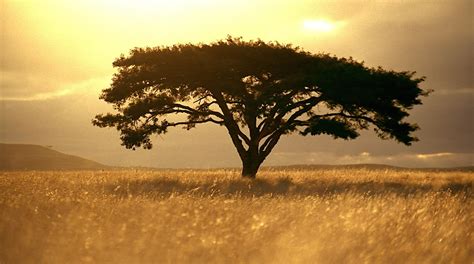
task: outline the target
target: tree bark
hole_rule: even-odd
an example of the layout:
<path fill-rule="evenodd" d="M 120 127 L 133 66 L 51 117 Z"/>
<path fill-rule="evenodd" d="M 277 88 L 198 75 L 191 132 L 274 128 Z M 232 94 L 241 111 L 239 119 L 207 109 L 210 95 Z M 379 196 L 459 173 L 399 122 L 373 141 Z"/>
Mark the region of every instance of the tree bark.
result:
<path fill-rule="evenodd" d="M 251 140 L 251 143 L 249 149 L 247 150 L 243 159 L 242 160 L 242 177 L 249 178 L 255 178 L 259 168 L 263 161 L 260 157 L 258 147 L 258 143 L 255 142 L 257 141 Z"/>
<path fill-rule="evenodd" d="M 248 159 L 243 160 L 242 175 L 242 177 L 247 178 L 255 179 L 261 163 L 258 159 L 246 158 Z"/>

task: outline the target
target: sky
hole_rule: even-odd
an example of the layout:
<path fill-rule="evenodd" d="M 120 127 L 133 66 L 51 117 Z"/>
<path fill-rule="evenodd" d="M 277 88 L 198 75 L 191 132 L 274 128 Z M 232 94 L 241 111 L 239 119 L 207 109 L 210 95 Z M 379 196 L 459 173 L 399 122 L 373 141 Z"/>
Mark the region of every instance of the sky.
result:
<path fill-rule="evenodd" d="M 427 76 L 421 87 L 435 91 L 423 100 L 423 105 L 414 107 L 408 120 L 418 124 L 421 129 L 415 133 L 420 140 L 409 147 L 391 141 L 382 141 L 369 131 L 354 141 L 334 140 L 327 136 L 305 137 L 294 135 L 284 137 L 263 165 L 377 163 L 411 167 L 449 167 L 474 165 L 473 90 L 473 5 L 471 0 L 425 0 L 421 1 L 397 0 L 361 1 L 298 0 L 288 1 L 276 0 L 202 1 L 182 0 L 166 1 L 126 0 L 0 0 L 0 142 L 44 145 L 65 153 L 77 155 L 110 165 L 191 168 L 230 167 L 242 165 L 225 129 L 211 124 L 199 126 L 193 130 L 171 129 L 167 134 L 154 137 L 154 149 L 131 151 L 121 146 L 117 130 L 93 127 L 90 122 L 96 114 L 111 111 L 111 106 L 98 99 L 101 90 L 108 88 L 114 69 L 111 64 L 115 58 L 135 47 L 164 46 L 180 43 L 208 43 L 231 36 L 293 44 L 313 53 L 323 52 L 342 57 L 352 57 L 370 66 L 381 66 L 386 69 L 400 71 L 416 71 L 418 76 Z"/>

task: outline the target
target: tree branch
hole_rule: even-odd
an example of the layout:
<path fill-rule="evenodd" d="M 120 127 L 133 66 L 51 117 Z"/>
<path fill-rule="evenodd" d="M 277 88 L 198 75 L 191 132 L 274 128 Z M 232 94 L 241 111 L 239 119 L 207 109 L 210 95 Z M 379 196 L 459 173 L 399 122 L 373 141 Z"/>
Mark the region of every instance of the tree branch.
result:
<path fill-rule="evenodd" d="M 293 110 L 299 107 L 304 107 L 293 114 L 288 120 L 285 124 L 287 124 L 294 121 L 296 118 L 309 111 L 315 106 L 323 100 L 317 97 L 312 97 L 307 99 L 293 103 L 280 112 L 280 114 L 274 118 L 272 116 L 263 121 L 259 126 L 260 127 L 264 121 L 265 123 L 261 129 L 259 138 L 260 140 L 274 133 L 273 132 L 270 127 L 272 124 L 277 127 L 279 126 L 284 116 L 291 112 Z M 278 129 L 282 128 L 286 129 L 285 125 L 284 125 Z M 279 111 L 277 109 L 274 114 Z M 278 107 L 275 106 L 274 109 Z"/>
<path fill-rule="evenodd" d="M 219 121 L 212 118 L 209 118 L 204 120 L 186 121 L 170 123 L 167 123 L 167 126 L 177 126 L 182 125 L 199 124 L 209 122 L 215 123 L 217 124 L 221 124 L 225 123 L 223 121 Z"/>
<path fill-rule="evenodd" d="M 221 113 L 214 111 L 210 110 L 204 111 L 200 111 L 196 109 L 185 105 L 175 103 L 170 106 L 175 107 L 176 107 L 188 110 L 194 114 L 205 115 L 213 115 L 222 119 L 224 119 L 224 115 Z"/>
<path fill-rule="evenodd" d="M 297 118 L 311 110 L 314 106 L 321 102 L 320 98 L 313 97 L 308 99 L 301 101 L 295 103 L 286 108 L 285 111 L 280 114 L 275 120 L 282 120 L 283 117 L 292 110 L 298 107 L 303 107 L 291 115 L 287 121 L 276 130 L 274 132 L 270 133 L 268 138 L 265 141 L 260 148 L 260 152 L 261 152 L 264 158 L 270 153 L 279 140 L 281 136 L 294 122 Z M 269 135 L 264 134 L 263 138 Z"/>
<path fill-rule="evenodd" d="M 311 118 L 318 118 L 329 117 L 338 116 L 351 119 L 358 119 L 362 120 L 375 124 L 376 121 L 373 119 L 365 115 L 351 115 L 345 114 L 341 111 L 342 112 L 324 114 L 322 115 L 315 115 Z M 309 118 L 308 120 L 302 121 L 295 123 L 296 125 L 301 126 L 309 125 Z"/>
<path fill-rule="evenodd" d="M 218 105 L 222 109 L 224 119 L 224 123 L 232 140 L 232 141 L 238 152 L 242 160 L 244 160 L 246 155 L 245 147 L 243 147 L 241 139 L 245 141 L 249 146 L 250 142 L 248 137 L 242 132 L 234 119 L 232 114 L 227 106 L 226 102 L 222 94 L 217 91 L 212 91 L 213 95 Z"/>

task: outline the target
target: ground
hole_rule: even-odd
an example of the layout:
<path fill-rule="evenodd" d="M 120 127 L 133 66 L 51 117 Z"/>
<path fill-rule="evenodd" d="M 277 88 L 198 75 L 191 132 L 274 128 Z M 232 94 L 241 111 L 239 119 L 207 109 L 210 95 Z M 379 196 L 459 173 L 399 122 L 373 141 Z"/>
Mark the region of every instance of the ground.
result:
<path fill-rule="evenodd" d="M 472 187 L 474 179 L 474 172 L 444 172 L 379 169 L 375 170 L 356 169 L 295 170 L 262 170 L 255 181 L 242 179 L 236 170 L 164 170 L 146 171 L 140 170 L 41 172 L 0 172 L 0 263 L 290 263 L 470 263 L 474 260 L 473 211 Z"/>

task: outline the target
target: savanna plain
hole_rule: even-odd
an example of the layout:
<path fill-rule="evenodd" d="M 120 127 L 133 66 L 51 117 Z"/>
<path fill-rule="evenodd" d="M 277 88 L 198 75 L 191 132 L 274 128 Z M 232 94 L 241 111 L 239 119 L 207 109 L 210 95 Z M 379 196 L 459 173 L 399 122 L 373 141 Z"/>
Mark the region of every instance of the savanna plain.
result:
<path fill-rule="evenodd" d="M 237 170 L 121 170 L 99 171 L 44 171 L 0 172 L 0 263 L 293 263 L 470 263 L 474 262 L 473 209 L 472 189 L 474 173 L 463 171 L 428 171 L 377 169 L 303 169 L 265 169 L 259 172 L 256 180 L 241 179 Z"/>

